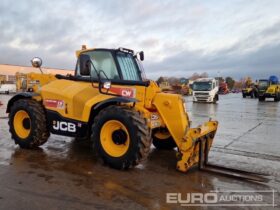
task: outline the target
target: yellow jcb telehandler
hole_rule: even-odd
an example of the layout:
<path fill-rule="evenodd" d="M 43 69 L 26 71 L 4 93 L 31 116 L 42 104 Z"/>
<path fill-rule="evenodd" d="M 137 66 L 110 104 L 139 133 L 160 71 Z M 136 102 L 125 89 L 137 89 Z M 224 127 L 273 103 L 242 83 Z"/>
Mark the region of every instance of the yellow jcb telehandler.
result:
<path fill-rule="evenodd" d="M 250 96 L 252 98 L 258 98 L 258 89 L 255 83 L 254 84 L 252 80 L 249 76 L 245 81 L 244 86 L 242 90 L 242 94 L 243 98 L 247 98 L 245 97 Z"/>
<path fill-rule="evenodd" d="M 208 153 L 213 141 L 219 122 L 210 120 L 195 128 L 191 128 L 189 118 L 185 109 L 184 99 L 180 95 L 163 93 L 155 82 L 145 79 L 141 61 L 145 59 L 143 51 L 136 53 L 132 50 L 123 48 L 115 49 L 88 49 L 84 48 L 76 52 L 77 60 L 75 75 L 66 76 L 58 75 L 54 77 L 43 74 L 32 74 L 31 88 L 26 92 L 20 93 L 11 98 L 7 106 L 7 113 L 9 113 L 9 121 L 10 133 L 16 144 L 23 148 L 34 148 L 43 144 L 48 140 L 50 133 L 73 137 L 88 137 L 92 139 L 95 148 L 106 164 L 114 168 L 123 169 L 135 166 L 148 156 L 152 142 L 157 149 L 172 149 L 178 146 L 177 163 L 177 170 L 187 172 L 193 165 L 199 165 L 200 169 L 227 174 L 231 177 L 234 173 L 239 177 L 259 181 L 263 178 L 256 175 L 238 173 L 236 169 L 233 174 L 232 170 L 207 164 Z M 38 58 L 33 58 L 32 63 L 33 67 L 40 68 L 42 61 Z"/>

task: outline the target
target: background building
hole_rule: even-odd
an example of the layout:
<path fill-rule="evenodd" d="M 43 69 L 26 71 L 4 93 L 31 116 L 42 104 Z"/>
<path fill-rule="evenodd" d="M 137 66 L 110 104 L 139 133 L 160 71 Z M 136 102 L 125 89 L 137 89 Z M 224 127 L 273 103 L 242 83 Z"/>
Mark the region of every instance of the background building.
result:
<path fill-rule="evenodd" d="M 0 74 L 0 84 L 7 82 L 6 81 L 6 75 L 4 75 Z"/>
<path fill-rule="evenodd" d="M 30 66 L 23 66 L 4 64 L 0 64 L 0 84 L 3 83 L 15 83 L 16 81 L 16 73 L 24 74 L 34 72 L 40 73 L 41 72 L 37 69 Z M 49 74 L 60 74 L 64 75 L 69 74 L 74 74 L 74 71 L 72 70 L 59 69 L 49 68 L 42 68 L 43 72 Z"/>

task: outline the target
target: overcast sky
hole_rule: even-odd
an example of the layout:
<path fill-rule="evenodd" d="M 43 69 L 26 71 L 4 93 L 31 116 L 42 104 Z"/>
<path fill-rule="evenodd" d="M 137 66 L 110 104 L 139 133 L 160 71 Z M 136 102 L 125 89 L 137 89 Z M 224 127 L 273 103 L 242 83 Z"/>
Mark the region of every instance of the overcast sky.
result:
<path fill-rule="evenodd" d="M 211 76 L 232 76 L 237 79 L 250 74 L 253 78 L 267 77 L 272 74 L 280 75 L 280 0 L 226 0 L 220 1 L 216 0 L 152 1 L 137 0 L 133 1 L 127 0 L 91 0 L 85 1 L 81 0 L 37 1 L 12 1 L 1 0 L 0 7 L 0 63 L 23 65 L 30 65 L 30 59 L 35 56 L 40 56 L 43 60 L 44 66 L 49 67 L 68 69 L 74 69 L 76 60 L 75 51 L 80 48 L 82 44 L 86 44 L 90 47 L 116 48 L 121 46 L 133 49 L 137 51 L 143 50 L 145 54 L 144 68 L 149 78 L 155 79 L 159 76 L 182 76 L 187 77 L 196 72 L 206 72 Z"/>

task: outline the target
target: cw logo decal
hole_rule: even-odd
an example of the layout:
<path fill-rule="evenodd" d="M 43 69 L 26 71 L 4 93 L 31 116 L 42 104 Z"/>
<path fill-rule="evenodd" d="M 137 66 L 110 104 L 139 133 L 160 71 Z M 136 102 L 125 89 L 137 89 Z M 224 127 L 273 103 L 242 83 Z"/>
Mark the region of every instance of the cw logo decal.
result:
<path fill-rule="evenodd" d="M 134 88 L 125 88 L 111 87 L 110 90 L 110 92 L 112 92 L 116 94 L 124 97 L 133 98 L 136 96 L 136 89 Z"/>

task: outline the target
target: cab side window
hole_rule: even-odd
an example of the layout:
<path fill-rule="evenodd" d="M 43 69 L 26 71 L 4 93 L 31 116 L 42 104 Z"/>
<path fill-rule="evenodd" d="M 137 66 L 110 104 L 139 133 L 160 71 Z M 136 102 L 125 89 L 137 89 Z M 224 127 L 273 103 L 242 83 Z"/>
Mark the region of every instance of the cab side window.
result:
<path fill-rule="evenodd" d="M 106 76 L 102 73 L 100 73 L 101 78 L 106 78 L 107 75 L 108 79 L 120 79 L 112 54 L 108 51 L 89 51 L 91 52 L 86 52 L 83 54 L 87 54 L 90 58 L 90 59 L 97 71 L 97 72 L 101 72 L 103 71 L 106 75 Z M 91 65 L 91 69 L 90 76 L 83 76 L 80 71 L 79 61 L 76 67 L 76 76 L 90 77 L 94 79 L 96 79 L 98 78 L 95 70 Z"/>
<path fill-rule="evenodd" d="M 141 73 L 138 69 L 137 64 L 136 64 L 134 59 L 132 55 L 119 52 L 118 54 L 117 52 L 117 59 L 120 66 L 121 72 L 122 70 L 122 75 L 124 80 L 139 81 L 141 80 L 139 76 L 139 73 Z"/>

